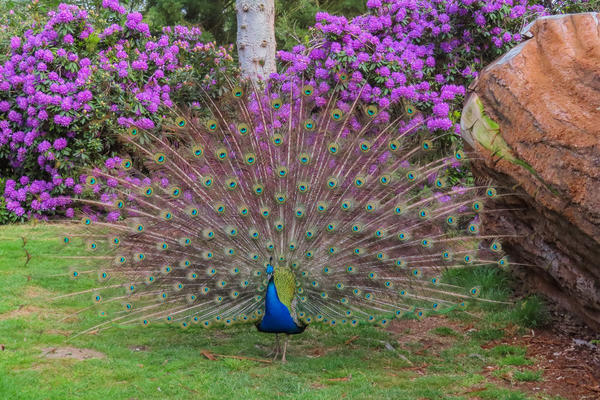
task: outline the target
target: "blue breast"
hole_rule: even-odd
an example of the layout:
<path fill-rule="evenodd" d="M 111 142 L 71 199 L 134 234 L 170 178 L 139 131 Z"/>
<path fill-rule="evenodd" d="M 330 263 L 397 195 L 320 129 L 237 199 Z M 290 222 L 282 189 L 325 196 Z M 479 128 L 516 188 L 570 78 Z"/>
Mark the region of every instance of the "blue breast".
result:
<path fill-rule="evenodd" d="M 305 326 L 298 326 L 294 321 L 287 307 L 279 300 L 275 286 L 272 277 L 268 285 L 265 300 L 265 312 L 261 321 L 257 326 L 259 331 L 274 333 L 286 333 L 291 334 L 304 332 Z"/>

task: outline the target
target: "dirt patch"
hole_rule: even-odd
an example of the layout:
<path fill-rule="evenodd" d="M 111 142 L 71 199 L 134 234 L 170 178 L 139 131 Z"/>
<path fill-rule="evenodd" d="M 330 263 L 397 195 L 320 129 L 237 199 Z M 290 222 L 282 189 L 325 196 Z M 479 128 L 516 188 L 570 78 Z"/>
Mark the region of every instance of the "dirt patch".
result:
<path fill-rule="evenodd" d="M 444 316 L 434 316 L 419 320 L 392 320 L 387 329 L 397 335 L 397 341 L 402 347 L 411 343 L 418 343 L 423 347 L 417 351 L 418 353 L 430 350 L 434 351 L 438 353 L 442 350 L 451 347 L 456 340 L 458 336 L 462 336 L 473 329 L 472 325 L 462 324 L 458 321 L 451 320 Z M 456 334 L 451 333 L 447 335 L 435 333 L 435 328 L 451 328 Z"/>
<path fill-rule="evenodd" d="M 518 336 L 516 327 L 510 326 L 504 330 L 505 338 L 488 342 L 481 347 L 488 350 L 501 344 L 526 348 L 526 357 L 534 362 L 532 366 L 507 368 L 511 370 L 529 370 L 542 372 L 541 381 L 535 382 L 520 382 L 512 376 L 500 375 L 496 372 L 503 368 L 496 365 L 486 365 L 481 373 L 488 381 L 500 386 L 523 391 L 533 395 L 559 396 L 569 400 L 600 400 L 600 346 L 592 344 L 591 340 L 600 338 L 600 336 L 573 321 L 571 324 L 565 324 L 565 319 L 552 323 L 553 329 L 530 330 L 529 334 Z M 452 336 L 435 335 L 435 329 L 440 327 L 449 328 L 461 335 L 474 331 L 473 325 L 449 319 L 444 316 L 433 316 L 420 321 L 414 320 L 395 320 L 390 323 L 389 330 L 397 335 L 399 344 L 419 343 L 423 346 L 418 352 L 429 350 L 438 353 L 443 348 L 449 347 L 456 338 Z M 476 387 L 475 391 L 484 390 Z"/>
<path fill-rule="evenodd" d="M 540 330 L 524 336 L 514 336 L 486 344 L 483 348 L 491 348 L 502 344 L 525 347 L 527 357 L 536 363 L 526 369 L 543 371 L 542 382 L 519 382 L 507 377 L 497 378 L 490 374 L 499 367 L 488 367 L 486 374 L 489 379 L 502 382 L 514 388 L 530 392 L 541 393 L 554 396 L 559 395 L 566 399 L 573 400 L 600 399 L 600 347 L 593 345 L 586 341 L 563 335 L 547 330 Z"/>
<path fill-rule="evenodd" d="M 46 308 L 30 304 L 26 305 L 21 305 L 16 309 L 0 314 L 0 321 L 19 318 L 30 317 L 33 315 L 36 315 L 32 318 L 39 320 L 57 320 L 66 316 L 66 310 L 62 310 L 56 309 Z"/>
<path fill-rule="evenodd" d="M 449 319 L 443 315 L 426 317 L 422 320 L 401 320 L 395 319 L 391 321 L 387 329 L 392 332 L 401 335 L 401 338 L 413 339 L 418 338 L 436 328 L 443 327 L 449 328 L 459 333 L 465 333 L 471 329 L 472 325 L 463 324 L 459 321 Z"/>
<path fill-rule="evenodd" d="M 149 351 L 149 347 L 144 345 L 136 345 L 134 346 L 128 346 L 128 348 L 132 351 L 138 352 L 143 351 Z"/>
<path fill-rule="evenodd" d="M 26 286 L 24 293 L 24 297 L 29 299 L 33 298 L 40 297 L 47 299 L 51 299 L 53 292 L 45 289 L 38 286 Z"/>
<path fill-rule="evenodd" d="M 71 347 L 54 347 L 42 349 L 42 356 L 46 358 L 53 359 L 70 359 L 83 360 L 95 358 L 98 359 L 102 359 L 106 358 L 106 355 L 100 352 L 94 350 L 88 349 L 82 349 Z"/>
<path fill-rule="evenodd" d="M 21 305 L 18 309 L 14 310 L 4 313 L 0 314 L 0 321 L 5 320 L 28 316 L 34 313 L 37 313 L 43 310 L 38 307 L 31 305 Z"/>
<path fill-rule="evenodd" d="M 324 356 L 328 353 L 332 351 L 334 351 L 338 349 L 337 347 L 312 347 L 305 352 L 306 357 L 311 358 L 318 358 Z"/>

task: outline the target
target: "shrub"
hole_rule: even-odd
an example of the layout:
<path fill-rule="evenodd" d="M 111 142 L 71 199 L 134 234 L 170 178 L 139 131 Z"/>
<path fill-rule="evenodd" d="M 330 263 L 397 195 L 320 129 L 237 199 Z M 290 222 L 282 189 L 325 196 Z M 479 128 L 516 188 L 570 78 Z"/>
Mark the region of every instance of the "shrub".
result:
<path fill-rule="evenodd" d="M 292 52 L 280 51 L 279 58 L 288 64 L 285 73 L 273 77 L 285 81 L 290 80 L 289 75 L 311 80 L 317 90 L 324 92 L 333 85 L 340 86 L 339 106 L 342 110 L 357 98 L 377 104 L 383 111 L 382 118 L 396 117 L 405 113 L 405 106 L 411 102 L 424 112 L 426 129 L 457 132 L 459 113 L 466 87 L 482 67 L 521 41 L 519 30 L 525 23 L 546 12 L 542 5 L 530 5 L 524 0 L 464 1 L 448 0 L 368 0 L 369 14 L 348 21 L 345 17 L 318 12 L 313 39 L 295 47 Z"/>
<path fill-rule="evenodd" d="M 15 34 L 5 43 L 9 43 L 8 53 L 0 67 L 0 174 L 6 178 L 4 190 L 5 208 L 19 218 L 52 214 L 69 204 L 69 193 L 80 193 L 82 189 L 76 178 L 84 167 L 100 164 L 120 150 L 115 135 L 133 125 L 143 128 L 151 128 L 161 123 L 162 115 L 176 104 L 190 103 L 194 100 L 193 93 L 199 90 L 217 90 L 223 73 L 233 69 L 229 49 L 215 47 L 213 43 L 201 43 L 199 29 L 179 26 L 164 29 L 160 37 L 152 37 L 140 13 L 127 13 L 117 0 L 103 0 L 101 13 L 92 16 L 76 6 L 63 4 L 38 20 L 14 12 L 5 17 L 4 26 L 14 29 Z M 28 11 L 32 16 L 38 15 L 33 4 Z"/>
<path fill-rule="evenodd" d="M 528 369 L 521 371 L 515 371 L 513 375 L 514 379 L 521 382 L 534 382 L 541 381 L 542 379 L 542 371 L 537 371 L 527 370 Z"/>
<path fill-rule="evenodd" d="M 519 302 L 511 312 L 510 319 L 518 325 L 528 328 L 537 328 L 545 326 L 551 321 L 551 316 L 544 301 L 537 296 L 533 295 Z"/>
<path fill-rule="evenodd" d="M 76 178 L 83 169 L 111 159 L 120 151 L 115 135 L 133 125 L 148 129 L 161 124 L 163 114 L 174 105 L 193 103 L 199 90 L 221 93 L 224 76 L 236 73 L 229 50 L 201 42 L 199 29 L 182 27 L 164 28 L 162 35 L 153 38 L 140 13 L 127 13 L 117 0 L 104 0 L 92 15 L 74 5 L 62 4 L 54 11 L 41 15 L 35 1 L 23 12 L 6 12 L 0 18 L 0 51 L 0 135 L 0 175 L 6 178 L 4 207 L 18 217 L 50 215 L 69 204 L 69 195 L 82 190 Z M 398 124 L 401 132 L 448 133 L 439 143 L 441 147 L 460 146 L 459 140 L 451 134 L 459 132 L 458 120 L 466 87 L 484 65 L 505 52 L 520 41 L 519 29 L 538 15 L 550 13 L 540 4 L 530 4 L 525 0 L 367 0 L 368 14 L 349 19 L 318 12 L 312 35 L 290 52 L 280 51 L 279 58 L 285 65 L 281 74 L 274 74 L 269 85 L 285 91 L 306 81 L 314 85 L 317 103 L 325 104 L 324 93 L 336 86 L 339 98 L 337 105 L 344 112 L 358 97 L 379 107 L 376 122 L 383 123 L 414 112 L 415 107 L 423 112 Z M 586 10 L 592 2 L 569 1 L 548 3 L 557 11 Z"/>

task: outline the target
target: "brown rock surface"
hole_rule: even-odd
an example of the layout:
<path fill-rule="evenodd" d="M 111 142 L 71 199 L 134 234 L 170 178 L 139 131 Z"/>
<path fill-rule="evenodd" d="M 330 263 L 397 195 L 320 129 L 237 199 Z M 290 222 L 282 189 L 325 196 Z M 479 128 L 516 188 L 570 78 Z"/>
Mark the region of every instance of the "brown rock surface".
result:
<path fill-rule="evenodd" d="M 503 240 L 503 247 L 510 256 L 517 273 L 537 289 L 543 291 L 580 316 L 591 326 L 600 331 L 600 25 L 597 12 L 540 18 L 526 29 L 531 38 L 488 66 L 471 86 L 461 121 L 463 135 L 475 152 L 473 167 L 475 176 L 493 179 L 496 185 L 516 196 L 501 196 L 491 206 L 509 210 L 484 214 L 487 233 L 516 235 Z"/>

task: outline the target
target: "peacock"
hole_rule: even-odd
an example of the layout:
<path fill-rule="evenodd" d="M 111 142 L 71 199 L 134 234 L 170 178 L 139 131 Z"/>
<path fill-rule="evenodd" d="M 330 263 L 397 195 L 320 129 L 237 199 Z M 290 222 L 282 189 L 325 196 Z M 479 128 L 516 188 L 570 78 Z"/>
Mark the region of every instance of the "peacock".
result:
<path fill-rule="evenodd" d="M 295 81 L 278 87 L 231 81 L 219 98 L 202 92 L 190 107 L 170 110 L 157 128 L 146 129 L 133 125 L 120 135 L 124 154 L 85 174 L 85 190 L 72 199 L 82 211 L 71 220 L 71 230 L 60 239 L 65 247 L 79 241 L 89 253 L 69 258 L 68 277 L 82 282 L 81 290 L 62 296 L 90 296 L 90 308 L 103 319 L 82 333 L 105 329 L 115 324 L 177 323 L 184 328 L 195 326 L 219 329 L 238 324 L 255 324 L 258 331 L 276 334 L 274 357 L 285 362 L 289 335 L 300 334 L 312 324 L 344 325 L 377 324 L 384 326 L 395 318 L 422 318 L 431 314 L 465 308 L 470 298 L 479 298 L 479 287 L 465 288 L 444 282 L 445 270 L 494 263 L 506 265 L 499 238 L 482 234 L 479 219 L 486 199 L 497 196 L 496 189 L 487 185 L 465 185 L 455 170 L 466 160 L 463 151 L 448 144 L 447 134 L 426 130 L 427 117 L 416 104 L 405 102 L 392 121 L 390 113 L 360 98 L 349 102 L 340 100 L 341 84 L 324 90 L 311 81 Z M 285 334 L 283 350 L 278 339 Z"/>

